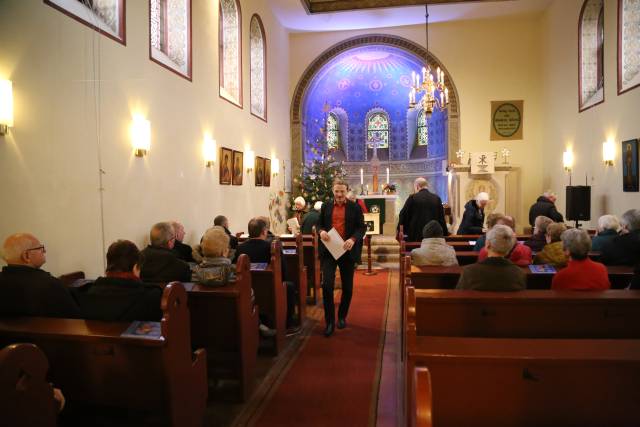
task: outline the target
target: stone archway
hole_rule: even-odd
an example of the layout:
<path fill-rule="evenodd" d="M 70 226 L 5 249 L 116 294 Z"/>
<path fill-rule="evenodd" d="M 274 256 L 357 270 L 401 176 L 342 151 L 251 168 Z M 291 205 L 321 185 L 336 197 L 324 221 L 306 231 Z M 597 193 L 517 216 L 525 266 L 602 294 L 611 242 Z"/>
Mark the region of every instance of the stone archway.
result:
<path fill-rule="evenodd" d="M 402 49 L 422 58 L 427 57 L 429 65 L 435 70 L 439 67 L 445 72 L 450 101 L 448 109 L 448 159 L 455 158 L 455 154 L 460 148 L 460 126 L 459 97 L 456 87 L 450 74 L 442 63 L 422 46 L 399 36 L 384 34 L 371 34 L 353 37 L 338 43 L 321 53 L 307 68 L 302 75 L 294 92 L 291 104 L 290 120 L 292 148 L 291 158 L 293 177 L 300 173 L 300 166 L 303 160 L 303 128 L 301 119 L 304 97 L 309 86 L 316 74 L 330 61 L 338 55 L 352 48 L 369 45 L 388 45 Z"/>

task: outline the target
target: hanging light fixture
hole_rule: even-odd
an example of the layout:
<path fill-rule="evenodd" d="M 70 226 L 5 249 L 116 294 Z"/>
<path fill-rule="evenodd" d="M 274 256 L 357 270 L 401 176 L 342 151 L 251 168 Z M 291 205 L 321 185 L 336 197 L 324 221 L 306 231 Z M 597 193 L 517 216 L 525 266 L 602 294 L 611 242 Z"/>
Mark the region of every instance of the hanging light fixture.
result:
<path fill-rule="evenodd" d="M 411 90 L 409 94 L 409 108 L 414 108 L 417 106 L 416 97 L 417 93 L 425 92 L 419 103 L 429 118 L 435 109 L 442 110 L 446 109 L 449 102 L 448 90 L 445 86 L 444 72 L 438 67 L 435 78 L 428 62 L 429 46 L 429 40 L 428 21 L 429 17 L 428 6 L 428 0 L 425 4 L 425 22 L 426 44 L 426 51 L 425 66 L 422 68 L 421 75 L 412 71 L 412 79 Z"/>

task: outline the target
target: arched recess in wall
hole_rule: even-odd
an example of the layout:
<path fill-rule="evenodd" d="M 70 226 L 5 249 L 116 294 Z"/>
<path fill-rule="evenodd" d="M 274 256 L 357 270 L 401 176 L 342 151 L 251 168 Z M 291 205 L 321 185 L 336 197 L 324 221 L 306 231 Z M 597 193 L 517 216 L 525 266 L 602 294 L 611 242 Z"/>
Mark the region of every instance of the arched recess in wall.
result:
<path fill-rule="evenodd" d="M 387 45 L 402 49 L 421 58 L 427 57 L 429 65 L 435 70 L 439 67 L 445 72 L 446 80 L 446 85 L 449 90 L 449 103 L 447 136 L 448 144 L 448 158 L 455 158 L 455 152 L 459 150 L 460 144 L 460 123 L 459 98 L 456 87 L 450 74 L 442 63 L 429 52 L 428 56 L 425 48 L 407 39 L 397 36 L 382 34 L 371 34 L 350 38 L 338 43 L 321 53 L 307 68 L 302 75 L 293 94 L 290 113 L 291 121 L 292 161 L 294 176 L 300 172 L 300 166 L 304 159 L 304 145 L 305 141 L 304 128 L 302 121 L 304 100 L 306 92 L 317 73 L 335 57 L 350 49 L 370 45 Z"/>
<path fill-rule="evenodd" d="M 349 142 L 348 138 L 349 130 L 349 125 L 348 116 L 345 110 L 339 107 L 335 107 L 329 111 L 325 126 L 327 134 L 327 141 L 329 144 L 329 132 L 333 132 L 333 136 L 331 139 L 334 146 L 330 146 L 329 149 L 333 152 L 333 156 L 339 161 L 348 160 L 347 154 Z"/>

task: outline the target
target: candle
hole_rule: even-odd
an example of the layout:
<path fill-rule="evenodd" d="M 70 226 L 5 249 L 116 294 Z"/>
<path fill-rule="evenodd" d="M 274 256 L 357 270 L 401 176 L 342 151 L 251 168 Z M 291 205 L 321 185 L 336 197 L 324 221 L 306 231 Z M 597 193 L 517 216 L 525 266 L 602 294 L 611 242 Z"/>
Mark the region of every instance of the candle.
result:
<path fill-rule="evenodd" d="M 389 184 L 389 167 L 387 167 L 386 170 L 386 183 Z"/>
<path fill-rule="evenodd" d="M 360 182 L 362 186 L 363 184 L 363 168 L 361 168 L 360 171 Z"/>

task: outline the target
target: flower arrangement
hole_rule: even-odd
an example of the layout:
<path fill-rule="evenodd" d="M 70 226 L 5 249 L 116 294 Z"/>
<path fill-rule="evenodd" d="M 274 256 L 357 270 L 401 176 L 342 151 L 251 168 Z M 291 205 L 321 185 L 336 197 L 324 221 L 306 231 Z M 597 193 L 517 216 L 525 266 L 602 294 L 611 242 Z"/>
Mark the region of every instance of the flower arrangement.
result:
<path fill-rule="evenodd" d="M 384 185 L 382 189 L 383 194 L 395 194 L 396 192 L 396 185 L 394 184 L 388 183 Z"/>

